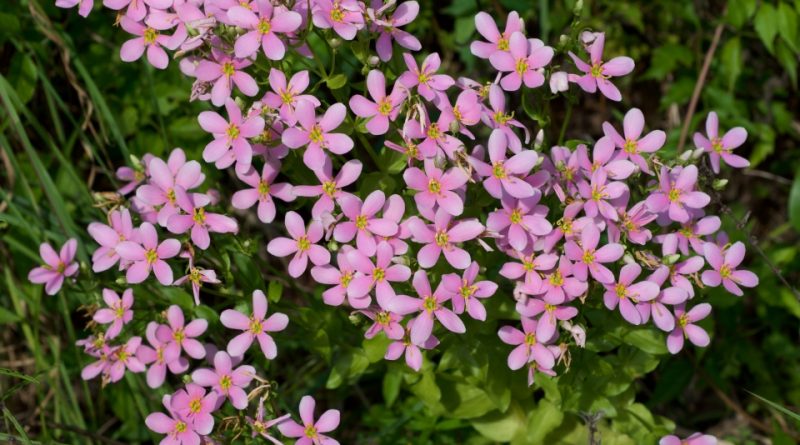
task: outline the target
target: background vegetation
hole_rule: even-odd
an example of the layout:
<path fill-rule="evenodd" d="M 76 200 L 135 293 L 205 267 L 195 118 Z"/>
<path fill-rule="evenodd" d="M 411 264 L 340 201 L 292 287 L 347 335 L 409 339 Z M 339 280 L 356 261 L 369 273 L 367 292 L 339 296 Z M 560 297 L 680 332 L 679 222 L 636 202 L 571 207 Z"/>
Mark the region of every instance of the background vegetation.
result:
<path fill-rule="evenodd" d="M 361 330 L 343 311 L 329 309 L 305 282 L 286 282 L 278 268 L 261 261 L 268 232 L 219 252 L 224 280 L 242 289 L 267 288 L 272 302 L 305 301 L 303 309 L 289 314 L 295 327 L 277 338 L 282 352 L 274 363 L 259 363 L 279 383 L 281 410 L 292 410 L 303 393 L 313 393 L 321 403 L 344 411 L 338 438 L 345 444 L 479 444 L 512 441 L 521 444 L 588 444 L 590 434 L 608 444 L 651 444 L 676 426 L 680 432 L 707 431 L 736 444 L 793 444 L 800 440 L 799 421 L 752 393 L 797 412 L 800 402 L 800 294 L 795 288 L 800 281 L 800 100 L 797 94 L 800 1 L 771 0 L 693 1 L 687 0 L 585 1 L 582 26 L 607 33 L 606 53 L 632 56 L 637 70 L 623 83 L 623 106 L 614 106 L 596 97 L 581 95 L 582 107 L 567 130 L 567 138 L 598 138 L 603 120 L 620 120 L 628 107 L 641 107 L 650 127 L 668 131 L 667 151 L 691 147 L 691 134 L 714 109 L 724 127 L 744 126 L 751 137 L 740 151 L 751 160 L 751 169 L 733 174 L 716 199 L 726 232 L 748 242 L 748 267 L 759 275 L 762 284 L 739 299 L 713 290 L 713 343 L 706 349 L 691 348 L 676 356 L 668 355 L 660 333 L 624 326 L 609 318 L 602 336 L 589 331 L 587 349 L 573 355 L 570 370 L 556 379 L 539 378 L 535 387 L 526 389 L 524 375 L 506 369 L 505 351 L 482 347 L 482 338 L 495 340 L 498 320 L 467 326 L 478 334 L 472 344 L 450 336 L 439 350 L 435 366 L 428 361 L 420 374 L 409 373 L 401 363 L 383 362 L 383 341 L 362 341 Z M 159 393 L 148 390 L 138 375 L 101 390 L 96 382 L 82 383 L 78 375 L 88 359 L 75 348 L 90 307 L 98 301 L 99 290 L 83 283 L 51 299 L 25 278 L 38 261 L 37 244 L 44 240 L 60 243 L 70 236 L 81 240 L 79 254 L 84 274 L 92 243 L 83 229 L 101 216 L 102 192 L 116 189 L 113 169 L 146 152 L 164 156 L 174 147 L 184 147 L 189 158 L 198 159 L 207 137 L 195 120 L 206 104 L 188 102 L 190 83 L 173 64 L 163 73 L 143 63 L 124 64 L 117 55 L 124 37 L 109 11 L 95 12 L 86 20 L 45 0 L 9 0 L 0 9 L 0 354 L 0 442 L 15 437 L 23 443 L 129 443 L 153 441 L 142 418 L 159 405 Z M 421 1 L 421 16 L 407 29 L 422 39 L 424 51 L 439 51 L 448 71 L 471 73 L 487 68 L 470 55 L 467 43 L 474 38 L 474 13 L 484 9 L 501 19 L 510 10 L 521 11 L 531 35 L 554 44 L 571 21 L 575 1 L 483 0 Z M 184 290 L 151 288 L 153 301 L 177 302 L 193 315 L 216 320 L 215 308 L 240 303 L 223 289 L 209 296 L 211 307 L 195 307 Z M 593 323 L 604 326 L 608 312 L 587 312 Z M 138 323 L 144 324 L 153 308 L 136 307 Z M 550 124 L 560 125 L 565 112 L 556 105 Z M 214 180 L 232 183 L 232 179 L 208 168 Z"/>

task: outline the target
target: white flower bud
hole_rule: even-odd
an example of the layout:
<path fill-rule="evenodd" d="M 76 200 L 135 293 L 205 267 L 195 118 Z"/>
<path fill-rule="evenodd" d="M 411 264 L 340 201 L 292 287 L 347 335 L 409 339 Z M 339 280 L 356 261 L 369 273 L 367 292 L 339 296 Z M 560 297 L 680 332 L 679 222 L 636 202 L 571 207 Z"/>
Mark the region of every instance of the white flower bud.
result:
<path fill-rule="evenodd" d="M 370 56 L 367 61 L 368 65 L 371 67 L 376 67 L 380 63 L 380 59 L 376 56 Z"/>
<path fill-rule="evenodd" d="M 562 71 L 558 71 L 551 74 L 549 83 L 550 89 L 553 94 L 557 94 L 559 92 L 567 91 L 569 87 L 568 76 L 566 72 Z"/>
<path fill-rule="evenodd" d="M 692 155 L 692 159 L 698 159 L 703 155 L 704 151 L 704 149 L 702 148 L 697 148 L 693 151 Z"/>
<path fill-rule="evenodd" d="M 679 161 L 680 160 L 684 162 L 689 160 L 692 154 L 692 150 L 686 150 L 686 151 L 682 153 L 679 157 Z"/>
<path fill-rule="evenodd" d="M 543 143 L 544 137 L 544 133 L 543 129 L 540 129 L 537 133 L 534 139 L 534 149 L 538 150 L 539 149 L 540 149 Z"/>

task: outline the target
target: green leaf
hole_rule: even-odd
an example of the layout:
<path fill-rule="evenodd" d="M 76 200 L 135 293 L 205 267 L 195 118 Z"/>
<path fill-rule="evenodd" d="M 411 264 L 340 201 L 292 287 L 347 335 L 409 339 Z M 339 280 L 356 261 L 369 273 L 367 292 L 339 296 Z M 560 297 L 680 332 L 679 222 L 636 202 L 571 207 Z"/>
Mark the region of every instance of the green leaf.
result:
<path fill-rule="evenodd" d="M 741 41 L 739 37 L 734 37 L 726 42 L 721 51 L 721 60 L 727 74 L 728 86 L 728 90 L 732 92 L 737 79 L 741 73 L 742 67 L 742 54 Z"/>
<path fill-rule="evenodd" d="M 662 80 L 680 66 L 688 66 L 692 63 L 693 55 L 690 49 L 685 46 L 675 43 L 668 43 L 655 49 L 652 55 L 650 67 L 644 75 L 644 78 Z"/>
<path fill-rule="evenodd" d="M 668 352 L 663 334 L 653 329 L 635 329 L 623 336 L 623 341 L 642 350 L 643 351 L 652 354 L 665 354 Z"/>
<path fill-rule="evenodd" d="M 789 211 L 789 220 L 794 227 L 796 231 L 800 232 L 800 170 L 798 170 L 796 174 L 790 191 L 788 207 Z"/>
<path fill-rule="evenodd" d="M 383 359 L 387 349 L 392 340 L 384 335 L 377 335 L 370 339 L 365 339 L 362 344 L 363 344 L 364 352 L 370 363 L 375 363 Z"/>
<path fill-rule="evenodd" d="M 4 324 L 15 323 L 19 321 L 20 317 L 16 314 L 0 306 L 0 324 Z"/>
<path fill-rule="evenodd" d="M 441 389 L 442 396 L 441 401 L 446 410 L 446 416 L 461 419 L 469 419 L 479 417 L 495 409 L 495 406 L 490 397 L 481 389 L 472 384 L 451 381 L 449 380 L 442 380 L 439 385 Z"/>
<path fill-rule="evenodd" d="M 11 59 L 10 68 L 8 75 L 8 81 L 12 84 L 16 91 L 19 100 L 24 104 L 30 101 L 35 92 L 37 79 L 37 70 L 35 65 L 29 56 L 18 51 Z"/>
<path fill-rule="evenodd" d="M 369 361 L 364 353 L 362 349 L 351 349 L 341 356 L 334 364 L 326 384 L 326 389 L 333 389 L 337 388 L 347 381 L 355 381 L 366 370 L 369 365 Z"/>
<path fill-rule="evenodd" d="M 752 16 L 755 11 L 757 3 L 756 0 L 730 0 L 728 3 L 728 8 L 726 16 L 726 20 L 733 26 L 738 28 L 745 24 Z"/>
<path fill-rule="evenodd" d="M 514 403 L 505 413 L 498 411 L 493 411 L 483 416 L 471 420 L 471 424 L 480 434 L 489 439 L 496 442 L 507 442 L 514 438 L 517 434 L 525 428 L 526 418 L 524 410 L 520 408 L 518 404 Z"/>
<path fill-rule="evenodd" d="M 402 373 L 399 367 L 395 366 L 390 366 L 383 378 L 382 389 L 383 396 L 387 406 L 391 407 L 398 397 L 402 382 Z"/>
<path fill-rule="evenodd" d="M 341 88 L 345 85 L 347 81 L 347 77 L 343 74 L 337 74 L 327 78 L 326 81 L 327 86 L 332 90 L 336 90 Z"/>
<path fill-rule="evenodd" d="M 789 4 L 781 2 L 778 7 L 777 15 L 778 19 L 778 33 L 784 41 L 794 52 L 798 51 L 797 43 L 798 33 L 798 19 L 797 14 L 793 8 Z"/>
<path fill-rule="evenodd" d="M 769 155 L 774 151 L 775 145 L 775 134 L 773 129 L 765 125 L 760 127 L 760 132 L 759 130 L 760 138 L 754 147 L 749 160 L 753 169 L 764 160 Z"/>
<path fill-rule="evenodd" d="M 762 3 L 755 18 L 754 27 L 762 42 L 771 53 L 774 49 L 774 41 L 778 31 L 778 19 L 776 11 L 774 7 L 767 3 Z"/>
<path fill-rule="evenodd" d="M 794 412 L 777 403 L 771 401 L 759 395 L 747 390 L 746 391 L 750 394 L 773 408 L 786 415 L 797 422 L 800 422 L 800 414 Z"/>
<path fill-rule="evenodd" d="M 563 423 L 564 415 L 563 411 L 550 401 L 544 399 L 539 402 L 537 409 L 530 414 L 528 425 L 528 443 L 548 443 L 544 440 L 548 434 Z"/>
<path fill-rule="evenodd" d="M 427 370 L 422 373 L 422 378 L 415 384 L 410 387 L 411 391 L 430 408 L 432 409 L 440 407 L 439 402 L 442 396 L 442 393 L 438 386 L 433 373 L 431 370 Z"/>
<path fill-rule="evenodd" d="M 792 82 L 792 86 L 797 87 L 797 67 L 798 61 L 794 51 L 788 47 L 788 45 L 782 40 L 777 42 L 775 54 L 778 60 L 788 73 Z"/>
<path fill-rule="evenodd" d="M 283 286 L 280 282 L 274 281 L 269 281 L 267 293 L 269 302 L 276 303 L 280 301 L 282 294 L 283 290 Z"/>

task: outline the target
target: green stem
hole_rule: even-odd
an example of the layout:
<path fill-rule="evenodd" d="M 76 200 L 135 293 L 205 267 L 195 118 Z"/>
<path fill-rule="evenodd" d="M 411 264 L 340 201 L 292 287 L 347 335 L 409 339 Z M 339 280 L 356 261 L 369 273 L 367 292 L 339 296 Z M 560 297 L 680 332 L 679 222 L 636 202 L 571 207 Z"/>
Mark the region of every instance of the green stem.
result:
<path fill-rule="evenodd" d="M 558 140 L 558 145 L 563 145 L 563 143 L 567 127 L 571 119 L 573 105 L 572 101 L 568 101 L 566 113 L 560 132 Z"/>

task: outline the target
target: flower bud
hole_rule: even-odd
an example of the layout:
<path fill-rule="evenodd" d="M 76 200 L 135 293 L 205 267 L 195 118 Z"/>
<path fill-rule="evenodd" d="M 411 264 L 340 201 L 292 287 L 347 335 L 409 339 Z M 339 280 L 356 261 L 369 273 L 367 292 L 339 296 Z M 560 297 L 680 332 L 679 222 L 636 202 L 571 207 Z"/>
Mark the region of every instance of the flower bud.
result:
<path fill-rule="evenodd" d="M 328 43 L 331 48 L 337 48 L 342 45 L 340 44 L 342 43 L 341 39 L 340 39 L 336 37 L 332 37 L 332 38 L 328 40 Z"/>
<path fill-rule="evenodd" d="M 568 76 L 566 72 L 562 71 L 558 71 L 551 74 L 549 83 L 550 89 L 553 94 L 557 94 L 559 92 L 567 91 L 569 87 Z"/>
<path fill-rule="evenodd" d="M 597 33 L 590 31 L 583 31 L 580 36 L 580 40 L 581 40 L 583 44 L 588 45 L 595 41 L 597 37 L 598 33 Z"/>
<path fill-rule="evenodd" d="M 713 182 L 712 187 L 716 190 L 721 190 L 725 188 L 728 182 L 728 179 L 717 179 Z"/>
<path fill-rule="evenodd" d="M 328 241 L 327 245 L 327 249 L 331 252 L 337 252 L 339 249 L 339 244 L 332 238 Z"/>
<path fill-rule="evenodd" d="M 697 148 L 693 151 L 692 155 L 692 159 L 698 159 L 703 155 L 704 151 L 704 149 L 702 148 Z"/>
<path fill-rule="evenodd" d="M 677 254 L 673 254 L 665 256 L 662 261 L 664 265 L 672 265 L 676 263 L 680 258 L 680 254 L 675 253 Z"/>
<path fill-rule="evenodd" d="M 376 56 L 372 55 L 374 56 L 370 56 L 367 60 L 368 65 L 371 67 L 377 67 L 380 62 L 380 59 Z"/>
<path fill-rule="evenodd" d="M 543 129 L 540 129 L 537 133 L 534 139 L 534 149 L 538 151 L 541 147 L 543 143 L 544 137 L 544 133 Z M 538 164 L 538 159 L 537 161 L 537 166 Z"/>
<path fill-rule="evenodd" d="M 633 256 L 629 253 L 625 253 L 622 259 L 625 264 L 632 264 L 636 263 L 636 262 Z"/>
<path fill-rule="evenodd" d="M 460 124 L 458 120 L 452 120 L 449 125 L 449 130 L 451 133 L 455 133 L 459 131 L 460 127 Z"/>
<path fill-rule="evenodd" d="M 574 15 L 580 15 L 582 11 L 583 5 L 583 0 L 577 0 L 573 8 L 573 11 Z"/>
<path fill-rule="evenodd" d="M 127 283 L 125 277 L 118 277 L 115 281 L 116 284 L 121 286 L 125 286 Z"/>
<path fill-rule="evenodd" d="M 686 150 L 686 151 L 682 153 L 679 157 L 679 161 L 680 160 L 684 162 L 689 160 L 692 154 L 692 150 Z"/>
<path fill-rule="evenodd" d="M 559 36 L 559 45 L 563 47 L 567 45 L 569 41 L 569 36 L 565 35 L 567 34 L 563 34 Z"/>

